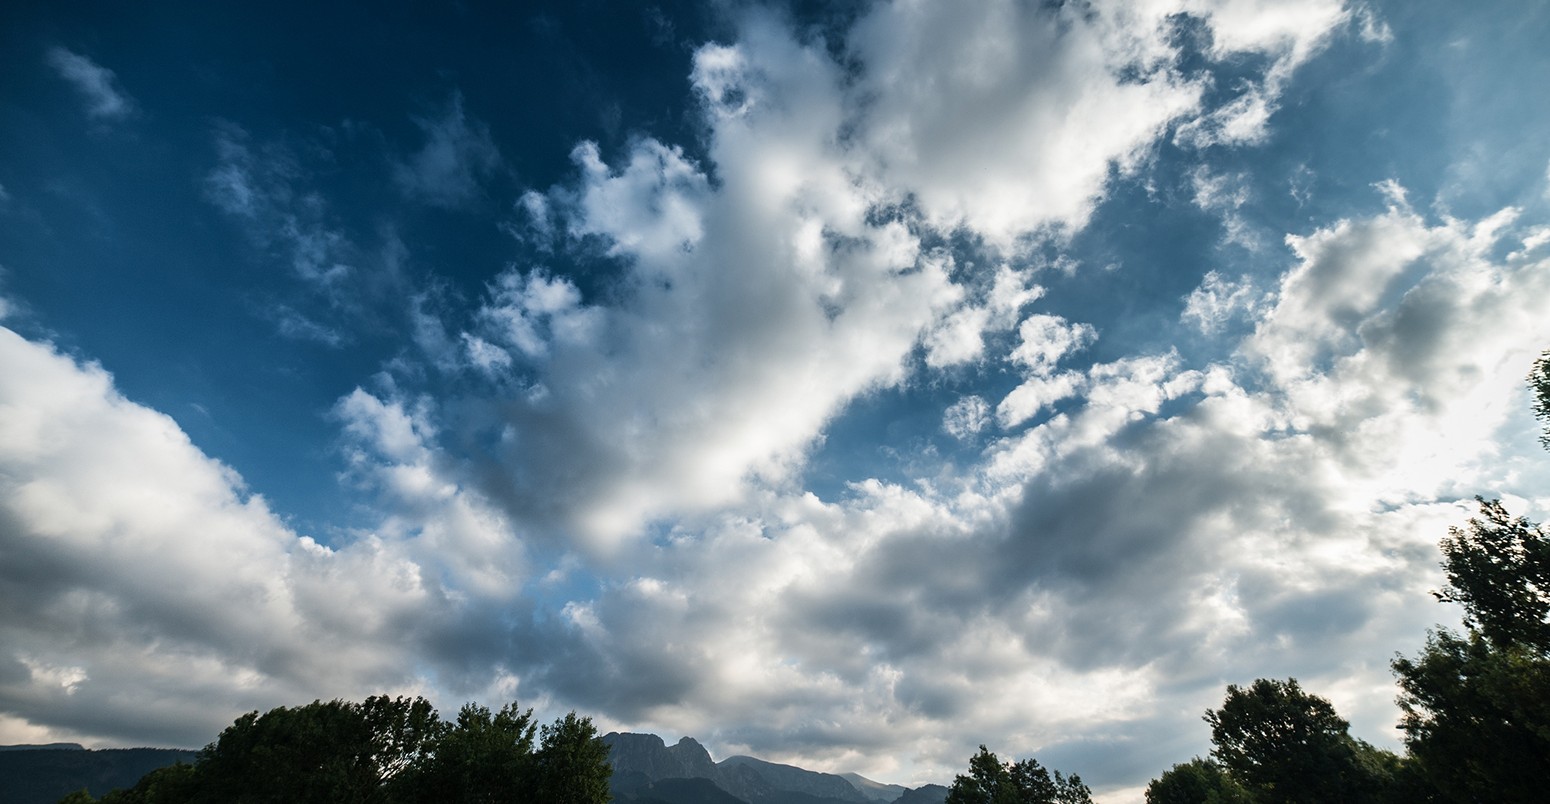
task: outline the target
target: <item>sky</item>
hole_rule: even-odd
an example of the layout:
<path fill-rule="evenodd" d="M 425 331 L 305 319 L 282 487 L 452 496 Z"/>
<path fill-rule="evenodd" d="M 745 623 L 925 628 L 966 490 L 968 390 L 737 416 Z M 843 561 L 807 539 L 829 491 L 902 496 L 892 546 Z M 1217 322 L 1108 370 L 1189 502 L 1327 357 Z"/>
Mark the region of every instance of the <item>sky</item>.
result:
<path fill-rule="evenodd" d="M 70 1 L 6 3 L 0 13 L 0 741 L 201 747 L 243 711 L 381 693 L 428 696 L 447 714 L 468 700 L 590 715 L 600 728 L 696 737 L 719 759 L 737 753 L 896 783 L 948 783 L 978 746 L 1082 775 L 1105 802 L 1137 801 L 1147 780 L 1211 747 L 1202 715 L 1231 683 L 1290 677 L 1333 701 L 1359 738 L 1398 747 L 1391 662 L 1459 613 L 1437 602 L 1439 541 L 1486 494 L 1537 520 L 1550 509 L 1550 456 L 1540 448 L 1523 377 L 1550 339 L 1549 3 L 1301 0 L 711 2 L 126 4 Z"/>

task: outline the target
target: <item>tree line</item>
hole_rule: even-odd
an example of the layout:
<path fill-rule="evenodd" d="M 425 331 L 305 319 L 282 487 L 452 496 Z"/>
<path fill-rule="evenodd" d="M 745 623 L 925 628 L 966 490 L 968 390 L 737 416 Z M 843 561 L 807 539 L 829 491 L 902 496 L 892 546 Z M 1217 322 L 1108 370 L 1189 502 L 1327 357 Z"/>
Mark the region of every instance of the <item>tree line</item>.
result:
<path fill-rule="evenodd" d="M 336 700 L 242 715 L 189 764 L 180 763 L 151 772 L 130 789 L 113 791 L 96 800 L 86 790 L 70 794 L 60 804 L 263 804 L 289 802 L 300 804 L 481 804 L 499 802 L 543 802 L 557 804 L 603 804 L 609 800 L 608 750 L 589 719 L 572 713 L 537 727 L 531 712 L 511 703 L 497 711 L 470 702 L 449 723 L 423 698 L 374 696 L 360 703 Z"/>
<path fill-rule="evenodd" d="M 1463 607 L 1463 632 L 1438 625 L 1416 657 L 1398 656 L 1390 663 L 1398 684 L 1404 754 L 1379 749 L 1349 734 L 1349 726 L 1328 700 L 1303 690 L 1296 680 L 1258 679 L 1246 687 L 1228 685 L 1222 707 L 1204 713 L 1214 747 L 1209 756 L 1178 764 L 1151 781 L 1146 791 L 1147 804 L 1384 804 L 1545 801 L 1550 780 L 1550 534 L 1538 524 L 1509 513 L 1500 501 L 1477 498 L 1480 513 L 1461 528 L 1452 528 L 1440 544 L 1447 583 L 1434 597 Z M 1005 764 L 982 746 L 965 774 L 954 779 L 947 804 L 1091 804 L 1090 793 L 1078 776 L 1048 772 L 1032 759 Z M 1550 450 L 1550 351 L 1535 362 L 1528 379 L 1536 418 L 1545 425 L 1539 442 Z"/>

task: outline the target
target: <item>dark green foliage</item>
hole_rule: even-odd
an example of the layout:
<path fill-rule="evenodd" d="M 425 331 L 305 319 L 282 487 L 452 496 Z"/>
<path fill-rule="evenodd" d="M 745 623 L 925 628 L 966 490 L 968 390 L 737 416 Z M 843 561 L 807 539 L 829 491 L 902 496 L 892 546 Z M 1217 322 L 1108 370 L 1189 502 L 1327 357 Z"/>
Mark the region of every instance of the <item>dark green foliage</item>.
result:
<path fill-rule="evenodd" d="M 1522 645 L 1541 654 L 1550 653 L 1550 534 L 1522 517 L 1513 518 L 1498 501 L 1478 498 L 1482 515 L 1469 521 L 1467 529 L 1451 528 L 1449 536 L 1440 543 L 1449 584 L 1436 594 L 1439 600 L 1458 603 L 1465 608 L 1464 624 L 1472 631 L 1478 631 L 1492 646 L 1500 648 Z"/>
<path fill-rule="evenodd" d="M 1347 723 L 1326 699 L 1304 692 L 1294 678 L 1283 681 L 1257 679 L 1248 689 L 1229 684 L 1223 708 L 1205 713 L 1215 747 L 1211 756 L 1261 802 L 1294 803 L 1379 801 L 1388 782 L 1387 761 L 1375 755 L 1377 750 L 1350 737 Z"/>
<path fill-rule="evenodd" d="M 1443 800 L 1470 801 L 1478 790 L 1492 790 L 1494 801 L 1543 801 L 1545 780 L 1550 778 L 1550 663 L 1545 656 L 1522 645 L 1495 647 L 1476 631 L 1463 636 L 1441 629 L 1433 633 L 1418 659 L 1398 658 L 1393 665 L 1402 691 L 1398 701 L 1404 713 L 1401 723 L 1410 752 L 1419 763 L 1424 780 L 1443 794 Z"/>
<path fill-rule="evenodd" d="M 292 708 L 280 707 L 263 714 L 252 712 L 240 717 L 200 754 L 196 802 L 297 802 L 361 804 L 380 800 L 381 775 L 374 756 L 375 740 L 358 704 L 336 700 Z"/>
<path fill-rule="evenodd" d="M 1414 660 L 1400 656 L 1391 664 L 1398 678 L 1406 744 L 1417 764 L 1415 775 L 1443 801 L 1472 801 L 1485 789 L 1498 801 L 1540 801 L 1545 778 L 1550 778 L 1550 534 L 1522 517 L 1513 518 L 1498 501 L 1481 501 L 1481 516 L 1470 520 L 1466 529 L 1453 528 L 1441 545 L 1449 583 L 1436 597 L 1461 604 L 1465 611 L 1463 636 L 1441 628 L 1431 634 L 1423 651 Z M 1535 375 L 1543 382 L 1550 368 L 1543 357 L 1536 365 Z M 1545 386 L 1540 384 L 1538 414 L 1546 415 Z"/>
<path fill-rule="evenodd" d="M 536 746 L 532 712 L 510 704 L 495 712 L 474 703 L 464 706 L 455 723 L 444 723 L 426 700 L 377 696 L 358 704 L 339 700 L 244 714 L 199 754 L 195 765 L 179 764 L 153 771 L 129 789 L 113 791 L 99 800 L 104 804 L 248 804 L 294 802 L 358 804 L 409 804 L 413 802 L 554 802 L 558 804 L 602 804 L 608 801 L 608 751 L 589 720 L 572 713 L 542 728 L 542 744 Z M 89 793 L 72 794 L 69 804 L 90 804 Z"/>
<path fill-rule="evenodd" d="M 181 804 L 195 799 L 198 793 L 194 765 L 179 763 L 174 765 L 155 770 L 140 779 L 133 787 L 123 790 L 116 790 L 105 795 L 100 800 L 101 804 Z"/>
<path fill-rule="evenodd" d="M 1544 423 L 1544 430 L 1540 437 L 1541 445 L 1550 450 L 1550 351 L 1546 351 L 1534 363 L 1528 378 L 1528 383 L 1534 397 L 1533 408 L 1536 417 Z"/>
<path fill-rule="evenodd" d="M 608 762 L 609 749 L 601 740 L 590 720 L 570 713 L 551 724 L 541 727 L 541 744 L 537 756 L 537 787 L 540 799 L 551 804 L 590 804 L 608 800 L 609 780 L 612 769 Z"/>
<path fill-rule="evenodd" d="M 431 802 L 435 801 L 472 803 L 501 800 L 506 791 L 525 789 L 534 774 L 533 754 L 535 731 L 531 710 L 521 710 L 513 703 L 494 713 L 485 706 L 467 704 L 460 711 L 455 725 L 437 737 L 424 758 L 405 779 L 400 794 L 404 801 Z"/>
<path fill-rule="evenodd" d="M 948 792 L 946 804 L 1091 804 L 1091 792 L 1076 774 L 1065 777 L 1058 771 L 1051 773 L 1032 758 L 1004 764 L 982 744 L 977 754 L 970 759 L 969 775 L 958 775 Z"/>
<path fill-rule="evenodd" d="M 1224 771 L 1220 765 L 1208 759 L 1195 758 L 1189 762 L 1176 765 L 1149 784 L 1146 793 L 1147 804 L 1252 804 L 1253 800 L 1246 789 Z"/>

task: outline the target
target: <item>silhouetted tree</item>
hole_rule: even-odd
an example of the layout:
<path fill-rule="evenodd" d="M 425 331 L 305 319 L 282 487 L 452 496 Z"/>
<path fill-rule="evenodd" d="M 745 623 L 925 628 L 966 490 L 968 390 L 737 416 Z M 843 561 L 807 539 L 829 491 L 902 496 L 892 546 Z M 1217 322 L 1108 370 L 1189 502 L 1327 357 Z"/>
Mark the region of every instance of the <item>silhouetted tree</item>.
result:
<path fill-rule="evenodd" d="M 1470 520 L 1467 528 L 1453 528 L 1441 544 L 1449 584 L 1435 596 L 1464 607 L 1464 635 L 1440 627 L 1430 634 L 1425 648 L 1414 660 L 1399 656 L 1392 664 L 1400 687 L 1401 725 L 1410 754 L 1418 761 L 1422 778 L 1445 800 L 1472 801 L 1484 790 L 1490 790 L 1494 801 L 1540 801 L 1545 779 L 1550 778 L 1550 534 L 1522 517 L 1513 518 L 1498 501 L 1480 500 L 1481 516 Z"/>
<path fill-rule="evenodd" d="M 1533 408 L 1535 415 L 1545 425 L 1540 440 L 1542 445 L 1550 450 L 1550 351 L 1545 351 L 1534 363 L 1527 381 L 1534 397 Z"/>
<path fill-rule="evenodd" d="M 532 712 L 510 703 L 496 712 L 477 704 L 464 705 L 455 723 L 444 723 L 426 700 L 377 696 L 359 704 L 338 700 L 244 714 L 199 754 L 195 765 L 177 764 L 145 775 L 132 789 L 114 791 L 101 798 L 102 804 L 251 804 L 274 802 L 340 802 L 348 804 L 543 802 L 547 804 L 603 804 L 609 800 L 608 748 L 598 737 L 590 719 L 571 713 L 542 728 L 542 744 L 536 747 Z M 94 800 L 84 791 L 70 795 L 69 804 L 89 804 Z"/>
<path fill-rule="evenodd" d="M 534 743 L 536 731 L 530 710 L 521 710 L 514 702 L 493 713 L 486 706 L 469 703 L 460 710 L 455 725 L 440 734 L 422 757 L 405 776 L 394 797 L 402 801 L 468 803 L 529 800 L 535 781 Z"/>
<path fill-rule="evenodd" d="M 359 804 L 380 800 L 380 780 L 370 728 L 357 704 L 337 700 L 290 708 L 280 707 L 263 714 L 252 712 L 240 717 L 199 755 L 196 802 L 303 802 Z"/>
<path fill-rule="evenodd" d="M 539 800 L 553 804 L 602 804 L 609 800 L 609 780 L 612 768 L 608 761 L 610 749 L 601 739 L 589 718 L 579 717 L 573 712 L 540 729 L 540 747 L 537 753 L 537 791 Z"/>
<path fill-rule="evenodd" d="M 1248 791 L 1215 762 L 1197 757 L 1186 763 L 1175 765 L 1157 779 L 1150 782 L 1146 791 L 1147 804 L 1252 804 L 1253 800 Z"/>
<path fill-rule="evenodd" d="M 1053 775 L 1032 758 L 1004 764 L 982 744 L 977 754 L 970 759 L 968 775 L 958 775 L 949 790 L 946 804 L 1091 804 L 1091 792 L 1076 774 L 1066 777 L 1056 770 Z"/>
<path fill-rule="evenodd" d="M 1213 757 L 1260 801 L 1281 803 L 1360 802 L 1380 800 L 1397 759 L 1349 736 L 1349 725 L 1326 699 L 1304 692 L 1294 678 L 1283 681 L 1259 679 L 1246 689 L 1230 684 L 1221 710 L 1208 710 L 1204 719 L 1212 726 Z"/>
<path fill-rule="evenodd" d="M 1465 610 L 1464 624 L 1470 631 L 1477 632 L 1496 649 L 1520 645 L 1540 654 L 1550 653 L 1550 537 L 1542 528 L 1522 517 L 1512 517 L 1498 501 L 1479 498 L 1481 516 L 1469 520 L 1467 529 L 1451 528 L 1449 536 L 1440 542 L 1449 584 L 1434 595 L 1441 601 L 1459 603 Z"/>
<path fill-rule="evenodd" d="M 184 804 L 195 799 L 197 795 L 197 783 L 194 765 L 180 762 L 173 765 L 154 770 L 144 776 L 130 789 L 110 791 L 99 800 L 101 804 Z M 77 803 L 65 802 L 60 804 L 89 804 L 91 800 L 88 796 Z"/>

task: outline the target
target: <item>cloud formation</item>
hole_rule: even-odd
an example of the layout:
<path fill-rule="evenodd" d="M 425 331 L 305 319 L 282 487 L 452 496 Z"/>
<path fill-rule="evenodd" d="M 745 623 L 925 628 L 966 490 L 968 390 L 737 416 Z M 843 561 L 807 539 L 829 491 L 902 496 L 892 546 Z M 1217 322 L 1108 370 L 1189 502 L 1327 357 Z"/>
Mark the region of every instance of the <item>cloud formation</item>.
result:
<path fill-rule="evenodd" d="M 415 122 L 425 135 L 426 141 L 422 148 L 394 168 L 394 179 L 406 195 L 432 205 L 450 208 L 466 205 L 478 197 L 481 182 L 500 166 L 501 158 L 486 126 L 466 116 L 461 93 L 455 93 L 445 113 L 437 118 L 416 118 Z"/>
<path fill-rule="evenodd" d="M 111 121 L 121 120 L 131 115 L 135 108 L 134 102 L 119 86 L 114 72 L 98 64 L 88 57 L 65 48 L 56 46 L 48 50 L 46 60 L 59 76 L 69 82 L 81 96 L 86 105 L 86 112 L 89 118 Z"/>
<path fill-rule="evenodd" d="M 1390 656 L 1415 647 L 1437 614 L 1417 605 L 1437 583 L 1435 544 L 1475 492 L 1517 494 L 1536 511 L 1521 374 L 1550 339 L 1546 211 L 1528 199 L 1457 214 L 1409 200 L 1399 180 L 1317 207 L 1309 179 L 1293 213 L 1272 214 L 1292 171 L 1244 155 L 1274 142 L 1296 80 L 1327 49 L 1398 37 L 1372 11 L 1337 2 L 1233 0 L 1035 4 L 986 0 L 957 7 L 880 1 L 827 28 L 807 28 L 776 12 L 742 7 L 683 63 L 694 143 L 646 127 L 618 140 L 569 139 L 556 152 L 558 182 L 500 196 L 506 133 L 493 112 L 455 94 L 442 114 L 417 120 L 421 148 L 371 150 L 391 212 L 346 215 L 312 167 L 326 140 L 222 123 L 195 185 L 284 283 L 260 304 L 280 334 L 348 351 L 373 313 L 402 324 L 391 358 L 331 387 L 322 408 L 349 522 L 309 535 L 163 414 L 127 398 L 107 371 L 41 333 L 0 335 L 0 609 L 0 727 L 4 736 L 197 745 L 245 709 L 385 691 L 583 710 L 605 726 L 697 736 L 715 750 L 912 783 L 949 780 L 977 744 L 1081 773 L 1117 800 L 1137 799 L 1136 784 L 1206 747 L 1198 716 L 1229 682 L 1296 675 L 1379 742 L 1392 732 Z M 498 199 L 515 247 L 453 279 L 436 275 L 437 226 L 478 211 Z M 1143 244 L 1114 259 L 1090 242 Z"/>

